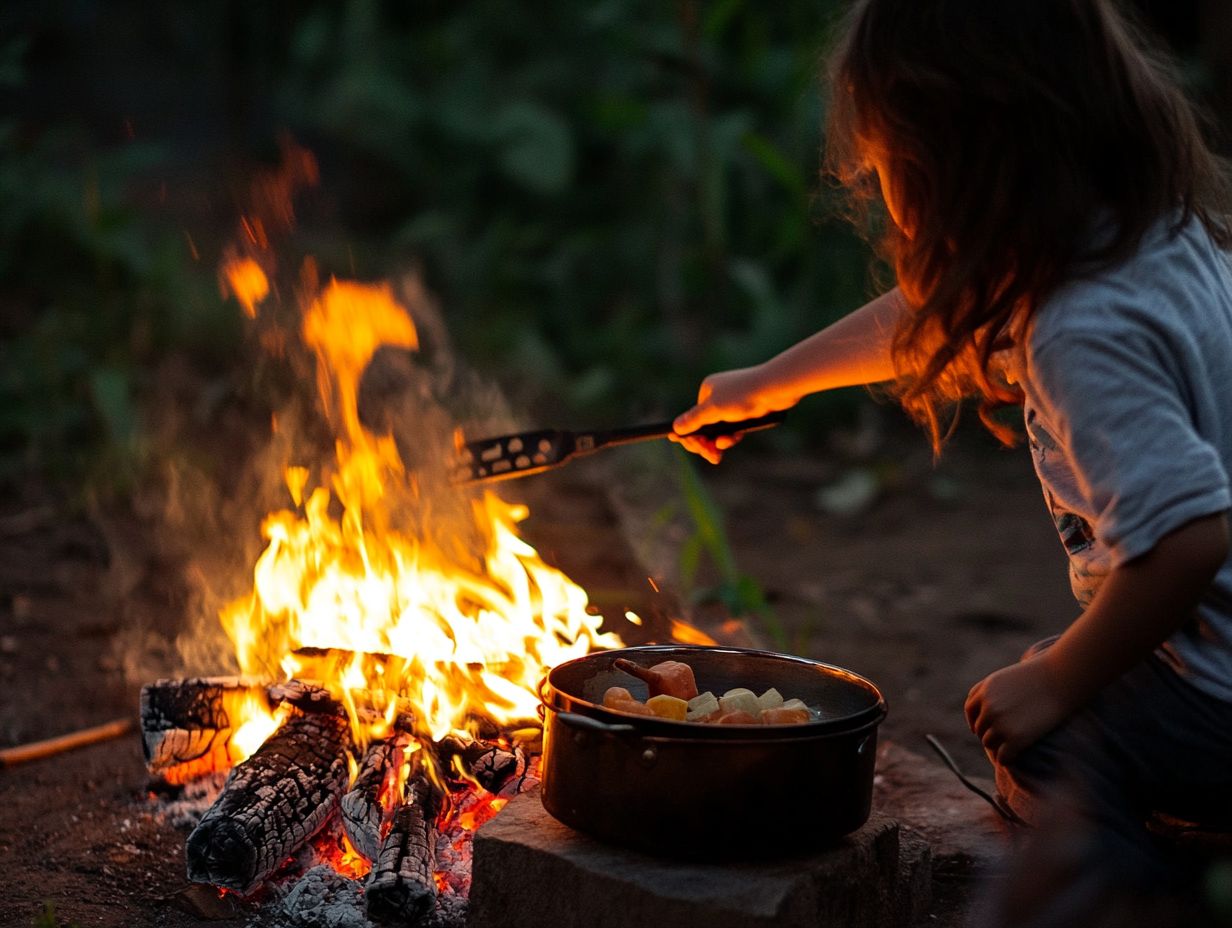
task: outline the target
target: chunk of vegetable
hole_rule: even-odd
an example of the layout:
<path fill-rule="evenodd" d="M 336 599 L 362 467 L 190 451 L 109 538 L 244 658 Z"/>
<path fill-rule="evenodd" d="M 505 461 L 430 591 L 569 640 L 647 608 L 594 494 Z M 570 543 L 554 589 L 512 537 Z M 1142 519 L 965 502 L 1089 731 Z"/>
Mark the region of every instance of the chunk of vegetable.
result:
<path fill-rule="evenodd" d="M 741 711 L 757 716 L 761 709 L 757 696 L 750 690 L 742 688 L 727 691 L 719 700 L 720 708 L 724 714 Z"/>
<path fill-rule="evenodd" d="M 777 689 L 771 688 L 758 697 L 758 703 L 761 710 L 774 709 L 783 705 L 784 699 Z"/>
<path fill-rule="evenodd" d="M 719 702 L 712 692 L 708 691 L 688 700 L 686 721 L 703 722 L 717 716 L 721 712 Z"/>
<path fill-rule="evenodd" d="M 798 724 L 805 723 L 811 720 L 811 716 L 807 708 L 795 708 L 778 707 L 762 710 L 760 714 L 761 720 L 764 724 L 776 725 L 785 724 Z"/>
<path fill-rule="evenodd" d="M 684 700 L 666 694 L 662 694 L 648 699 L 645 705 L 657 716 L 661 718 L 679 721 L 685 721 L 688 709 L 688 703 Z"/>

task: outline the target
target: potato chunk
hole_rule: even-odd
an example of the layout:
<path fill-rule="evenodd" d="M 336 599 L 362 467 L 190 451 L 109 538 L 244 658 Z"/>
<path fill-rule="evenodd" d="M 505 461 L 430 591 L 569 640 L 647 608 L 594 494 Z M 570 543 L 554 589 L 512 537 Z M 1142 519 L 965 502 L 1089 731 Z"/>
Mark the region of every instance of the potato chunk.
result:
<path fill-rule="evenodd" d="M 687 704 L 688 708 L 686 716 L 686 721 L 703 722 L 717 716 L 721 712 L 719 702 L 712 692 L 708 691 L 691 699 Z"/>
<path fill-rule="evenodd" d="M 751 690 L 744 688 L 737 688 L 727 691 L 719 700 L 720 708 L 724 714 L 735 712 L 745 712 L 756 717 L 762 710 L 757 697 Z"/>
<path fill-rule="evenodd" d="M 784 704 L 784 699 L 777 689 L 771 688 L 758 697 L 758 703 L 761 710 L 778 708 Z"/>

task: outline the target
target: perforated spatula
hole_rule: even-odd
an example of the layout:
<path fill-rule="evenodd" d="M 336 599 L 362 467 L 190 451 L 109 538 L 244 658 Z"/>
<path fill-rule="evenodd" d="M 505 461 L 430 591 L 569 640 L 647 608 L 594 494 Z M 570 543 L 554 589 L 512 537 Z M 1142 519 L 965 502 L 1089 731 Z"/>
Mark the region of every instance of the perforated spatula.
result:
<path fill-rule="evenodd" d="M 671 421 L 606 430 L 584 431 L 542 430 L 518 433 L 461 443 L 454 457 L 451 478 L 454 483 L 466 484 L 515 478 L 537 473 L 563 465 L 572 458 L 590 454 L 603 448 L 665 437 L 673 432 Z M 696 433 L 711 439 L 774 427 L 784 421 L 786 412 L 777 412 L 762 417 L 736 422 L 720 422 L 700 427 Z"/>

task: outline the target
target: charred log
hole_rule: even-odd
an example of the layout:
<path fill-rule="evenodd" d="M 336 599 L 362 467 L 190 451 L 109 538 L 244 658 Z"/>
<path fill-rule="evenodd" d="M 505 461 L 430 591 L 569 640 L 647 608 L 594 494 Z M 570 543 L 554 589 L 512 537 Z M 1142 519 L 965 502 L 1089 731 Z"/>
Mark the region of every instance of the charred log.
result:
<path fill-rule="evenodd" d="M 143 748 L 148 771 L 165 784 L 180 785 L 213 772 L 229 770 L 240 758 L 240 752 L 232 743 L 232 734 L 248 717 L 254 705 L 266 710 L 269 705 L 264 683 L 234 677 L 156 681 L 143 687 L 140 698 L 140 714 Z"/>
<path fill-rule="evenodd" d="M 378 858 L 382 843 L 381 827 L 384 821 L 390 792 L 396 785 L 397 777 L 409 740 L 405 735 L 397 734 L 387 739 L 374 741 L 366 751 L 350 790 L 341 799 L 341 810 L 343 829 L 352 845 L 367 861 L 374 861 Z"/>
<path fill-rule="evenodd" d="M 435 822 L 440 809 L 440 797 L 423 772 L 412 777 L 406 788 L 405 801 L 395 812 L 390 830 L 385 838 L 365 888 L 368 916 L 376 920 L 414 925 L 434 907 L 436 898 L 436 886 L 433 874 L 435 867 Z"/>
<path fill-rule="evenodd" d="M 499 793 L 504 786 L 516 777 L 524 775 L 526 771 L 526 761 L 524 753 L 519 749 L 506 747 L 496 742 L 480 739 L 468 739 L 455 733 L 445 737 L 438 746 L 441 759 L 447 762 L 455 757 L 465 772 L 484 789 L 493 794 Z"/>
<path fill-rule="evenodd" d="M 348 784 L 346 753 L 350 737 L 346 718 L 326 713 L 307 713 L 293 716 L 250 758 L 234 767 L 221 794 L 187 840 L 187 875 L 191 881 L 208 883 L 248 894 L 271 874 L 330 818 Z"/>
<path fill-rule="evenodd" d="M 305 713 L 345 716 L 346 712 L 344 705 L 336 699 L 329 689 L 316 683 L 303 681 L 299 679 L 290 679 L 270 685 L 268 689 L 270 700 L 276 703 L 285 703 Z"/>

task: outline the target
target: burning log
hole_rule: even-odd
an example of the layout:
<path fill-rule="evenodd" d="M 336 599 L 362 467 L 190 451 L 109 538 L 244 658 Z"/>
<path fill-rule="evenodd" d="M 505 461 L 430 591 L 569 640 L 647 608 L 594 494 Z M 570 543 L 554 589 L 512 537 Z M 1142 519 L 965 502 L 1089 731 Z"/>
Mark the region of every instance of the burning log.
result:
<path fill-rule="evenodd" d="M 158 680 L 143 687 L 140 696 L 140 714 L 143 748 L 148 771 L 168 784 L 177 786 L 214 772 L 228 770 L 243 756 L 232 740 L 235 730 L 249 717 L 254 706 L 267 710 L 269 705 L 264 683 L 234 677 Z"/>
<path fill-rule="evenodd" d="M 372 742 L 366 751 L 350 790 L 341 799 L 341 812 L 343 828 L 354 849 L 370 862 L 376 860 L 382 847 L 381 826 L 385 818 L 386 804 L 382 802 L 395 784 L 409 739 L 400 733 L 385 739 Z"/>
<path fill-rule="evenodd" d="M 221 794 L 190 835 L 186 845 L 188 878 L 249 894 L 330 818 L 347 784 L 349 773 L 345 754 L 350 742 L 349 725 L 344 717 L 322 713 L 307 713 L 293 716 L 251 756 L 233 769 Z"/>
<path fill-rule="evenodd" d="M 480 739 L 469 739 L 457 734 L 451 734 L 442 739 L 438 746 L 441 758 L 448 763 L 450 758 L 457 758 L 466 772 L 484 789 L 496 795 L 509 781 L 526 773 L 526 761 L 524 753 L 519 749 L 505 747 L 496 742 Z"/>
<path fill-rule="evenodd" d="M 268 695 L 272 702 L 288 704 L 305 713 L 311 713 L 346 716 L 345 707 L 334 696 L 329 689 L 319 684 L 298 679 L 291 679 L 272 684 L 268 688 Z"/>
<path fill-rule="evenodd" d="M 405 792 L 406 801 L 395 811 L 391 828 L 382 845 L 369 877 L 365 890 L 369 918 L 403 924 L 415 924 L 429 912 L 436 900 L 435 867 L 435 822 L 440 809 L 440 797 L 424 772 L 420 771 L 408 782 Z"/>

